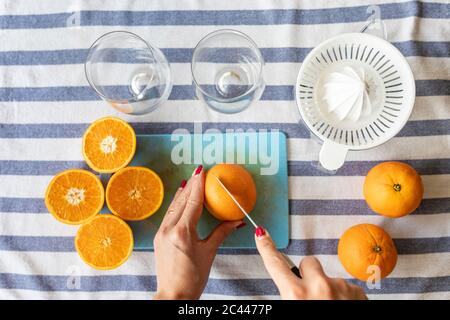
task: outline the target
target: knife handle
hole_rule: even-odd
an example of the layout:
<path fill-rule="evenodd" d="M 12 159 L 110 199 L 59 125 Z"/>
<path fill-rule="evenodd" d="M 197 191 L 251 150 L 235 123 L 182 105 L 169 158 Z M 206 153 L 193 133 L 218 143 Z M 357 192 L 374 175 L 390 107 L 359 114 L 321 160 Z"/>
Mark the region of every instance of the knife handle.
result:
<path fill-rule="evenodd" d="M 302 276 L 301 275 L 298 267 L 295 266 L 291 268 L 291 270 L 298 278 L 302 279 Z"/>
<path fill-rule="evenodd" d="M 282 253 L 282 255 L 290 268 L 290 269 L 298 278 L 302 279 L 299 269 L 293 262 L 286 254 Z"/>

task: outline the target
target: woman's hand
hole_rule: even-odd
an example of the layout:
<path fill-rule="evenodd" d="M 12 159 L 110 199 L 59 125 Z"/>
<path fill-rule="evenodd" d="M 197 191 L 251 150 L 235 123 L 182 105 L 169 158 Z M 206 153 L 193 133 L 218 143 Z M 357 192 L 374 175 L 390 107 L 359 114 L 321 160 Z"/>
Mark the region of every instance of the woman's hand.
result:
<path fill-rule="evenodd" d="M 188 183 L 184 179 L 170 206 L 154 239 L 154 248 L 156 264 L 157 286 L 157 292 L 154 299 L 199 299 L 206 285 L 212 264 L 218 248 L 229 234 L 239 226 L 244 225 L 242 221 L 224 222 L 217 226 L 205 240 L 199 239 L 196 228 L 203 209 L 204 189 L 204 181 L 205 177 L 203 167 L 199 166 L 195 171 Z"/>
<path fill-rule="evenodd" d="M 349 299 L 353 300 L 360 299 L 367 299 L 362 289 L 355 285 L 347 283 L 346 280 L 327 277 L 319 261 L 314 257 L 307 257 L 303 259 L 299 267 L 302 279 L 295 276 L 292 272 L 281 254 L 276 248 L 269 234 L 263 228 L 258 228 L 255 237 L 257 248 L 263 259 L 266 268 L 278 288 L 281 298 L 294 300 L 315 299 L 319 300 L 332 299 Z"/>

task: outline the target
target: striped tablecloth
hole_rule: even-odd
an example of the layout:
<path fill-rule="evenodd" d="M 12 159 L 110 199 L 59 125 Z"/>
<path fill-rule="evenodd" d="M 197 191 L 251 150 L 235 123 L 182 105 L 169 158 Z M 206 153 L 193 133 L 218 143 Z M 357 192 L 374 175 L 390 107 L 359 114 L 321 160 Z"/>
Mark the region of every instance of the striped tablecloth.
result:
<path fill-rule="evenodd" d="M 138 133 L 169 133 L 178 128 L 193 129 L 193 122 L 203 122 L 203 128 L 279 129 L 288 135 L 289 185 L 291 241 L 287 253 L 297 262 L 305 255 L 317 255 L 331 276 L 349 278 L 336 257 L 337 240 L 345 229 L 356 223 L 375 223 L 386 229 L 395 240 L 399 253 L 398 263 L 393 273 L 383 282 L 380 290 L 366 290 L 371 298 L 405 299 L 450 299 L 450 7 L 449 1 L 434 2 L 374 0 L 370 2 L 379 6 L 388 31 L 388 38 L 406 57 L 415 75 L 417 91 L 416 103 L 410 120 L 399 134 L 389 142 L 373 150 L 351 153 L 343 168 L 334 176 L 325 175 L 312 166 L 319 148 L 304 127 L 298 124 L 299 117 L 292 92 L 298 70 L 306 54 L 321 41 L 338 34 L 359 31 L 367 17 L 367 1 L 341 0 L 337 1 L 247 0 L 210 1 L 202 0 L 127 1 L 7 0 L 0 4 L 0 298 L 145 298 L 150 298 L 155 290 L 154 252 L 135 252 L 124 266 L 109 272 L 96 271 L 82 263 L 74 251 L 73 240 L 76 228 L 59 223 L 48 213 L 43 200 L 44 191 L 52 175 L 67 168 L 85 167 L 80 151 L 82 134 L 89 123 L 102 116 L 115 115 L 131 122 Z M 141 117 L 128 117 L 118 113 L 98 99 L 85 80 L 83 66 L 88 48 L 95 39 L 106 32 L 119 29 L 135 32 L 161 48 L 171 62 L 175 83 L 169 101 L 154 113 Z M 190 64 L 192 49 L 204 35 L 219 28 L 233 28 L 248 34 L 262 50 L 266 63 L 264 75 L 267 86 L 261 100 L 241 114 L 224 116 L 210 111 L 195 99 L 191 85 Z M 361 186 L 368 169 L 383 160 L 401 160 L 413 165 L 422 175 L 425 186 L 425 198 L 419 209 L 410 216 L 395 220 L 384 219 L 369 210 L 362 197 Z M 203 298 L 276 298 L 277 292 L 255 251 L 221 251 L 216 259 Z"/>

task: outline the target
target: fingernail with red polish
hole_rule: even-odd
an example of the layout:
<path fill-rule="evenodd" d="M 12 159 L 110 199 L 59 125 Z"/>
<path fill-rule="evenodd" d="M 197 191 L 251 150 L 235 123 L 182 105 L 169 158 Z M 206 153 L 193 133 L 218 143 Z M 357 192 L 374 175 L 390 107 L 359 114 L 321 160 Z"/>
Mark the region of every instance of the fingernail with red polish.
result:
<path fill-rule="evenodd" d="M 237 226 L 236 229 L 239 229 L 247 225 L 245 222 L 243 222 Z"/>
<path fill-rule="evenodd" d="M 203 166 L 201 165 L 199 165 L 196 169 L 194 174 L 196 175 L 200 174 L 201 170 L 202 172 Z"/>
<path fill-rule="evenodd" d="M 257 238 L 264 236 L 265 234 L 265 230 L 261 227 L 257 227 L 255 231 L 256 237 L 259 237 Z"/>
<path fill-rule="evenodd" d="M 180 185 L 180 188 L 183 189 L 184 189 L 187 183 L 187 181 L 183 179 Z"/>

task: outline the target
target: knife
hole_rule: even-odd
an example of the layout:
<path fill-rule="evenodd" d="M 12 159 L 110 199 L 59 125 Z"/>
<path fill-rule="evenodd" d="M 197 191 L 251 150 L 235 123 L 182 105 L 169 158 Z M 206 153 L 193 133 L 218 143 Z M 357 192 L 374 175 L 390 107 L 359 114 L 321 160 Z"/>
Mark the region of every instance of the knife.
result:
<path fill-rule="evenodd" d="M 217 176 L 214 176 L 218 182 L 221 186 L 226 192 L 246 217 L 253 225 L 255 229 L 259 227 L 246 211 L 240 204 L 226 187 Z M 300 274 L 300 272 L 298 268 L 288 256 L 283 253 L 281 254 L 290 268 L 293 273 L 299 278 L 301 279 L 302 278 Z"/>

